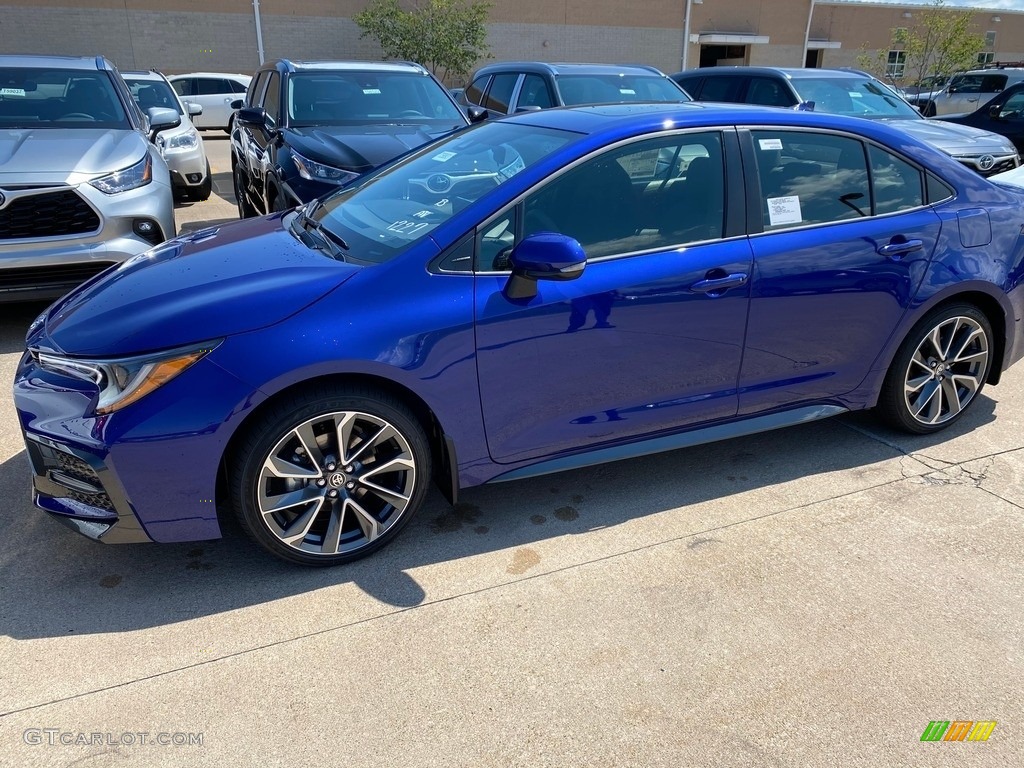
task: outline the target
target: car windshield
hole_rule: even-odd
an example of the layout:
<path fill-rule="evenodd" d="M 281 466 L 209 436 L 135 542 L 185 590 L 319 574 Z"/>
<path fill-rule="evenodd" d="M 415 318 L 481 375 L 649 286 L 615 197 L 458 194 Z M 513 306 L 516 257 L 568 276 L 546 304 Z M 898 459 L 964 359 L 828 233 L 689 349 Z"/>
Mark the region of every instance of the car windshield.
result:
<path fill-rule="evenodd" d="M 180 115 L 185 115 L 175 94 L 169 85 L 161 80 L 137 79 L 126 75 L 125 80 L 136 102 L 143 111 L 153 107 L 173 109 Z"/>
<path fill-rule="evenodd" d="M 116 128 L 126 129 L 130 127 L 123 107 L 108 74 L 100 71 L 20 67 L 1 67 L 0 72 L 0 128 Z"/>
<path fill-rule="evenodd" d="M 591 104 L 628 102 L 682 102 L 690 100 L 684 91 L 670 79 L 654 75 L 611 74 L 607 75 L 587 74 L 589 75 L 560 75 L 557 80 L 563 103 L 568 106 Z"/>
<path fill-rule="evenodd" d="M 350 254 L 356 260 L 377 263 L 389 260 L 425 237 L 438 226 L 515 175 L 581 136 L 576 133 L 527 125 L 494 121 L 456 134 L 428 146 L 361 182 L 326 199 L 312 217 L 349 247 Z"/>
<path fill-rule="evenodd" d="M 424 123 L 453 127 L 466 124 L 464 117 L 442 86 L 430 77 L 420 74 L 397 72 L 376 72 L 319 71 L 293 74 L 288 81 L 288 111 L 290 124 L 294 127 L 332 125 L 348 125 Z"/>
<path fill-rule="evenodd" d="M 814 77 L 793 79 L 793 84 L 797 89 L 802 100 L 813 102 L 815 111 L 873 119 L 896 118 L 921 118 L 920 113 L 904 101 L 889 88 L 871 79 Z"/>

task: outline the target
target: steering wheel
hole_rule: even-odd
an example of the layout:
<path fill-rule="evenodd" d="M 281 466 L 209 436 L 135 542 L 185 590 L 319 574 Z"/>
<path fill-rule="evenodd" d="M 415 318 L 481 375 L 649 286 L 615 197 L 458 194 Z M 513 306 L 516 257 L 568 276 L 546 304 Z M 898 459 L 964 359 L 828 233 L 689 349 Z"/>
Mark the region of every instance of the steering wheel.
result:
<path fill-rule="evenodd" d="M 401 117 L 426 117 L 426 115 L 420 111 L 409 109 L 400 112 L 398 116 Z"/>
<path fill-rule="evenodd" d="M 84 120 L 96 121 L 96 119 L 93 115 L 85 113 L 77 112 L 68 113 L 57 118 L 59 120 L 86 119 Z"/>

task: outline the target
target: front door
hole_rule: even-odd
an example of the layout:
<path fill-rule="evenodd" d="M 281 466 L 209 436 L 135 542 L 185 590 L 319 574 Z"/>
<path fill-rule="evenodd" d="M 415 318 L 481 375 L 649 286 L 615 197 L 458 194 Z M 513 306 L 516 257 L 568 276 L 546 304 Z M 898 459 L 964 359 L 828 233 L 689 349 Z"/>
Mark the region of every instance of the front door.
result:
<path fill-rule="evenodd" d="M 751 253 L 746 237 L 725 237 L 738 222 L 727 222 L 723 134 L 703 131 L 650 139 L 612 149 L 545 183 L 521 203 L 482 226 L 478 232 L 476 298 L 478 361 L 483 413 L 491 457 L 500 462 L 512 462 L 644 436 L 736 415 L 737 383 L 746 324 Z M 507 252 L 521 238 L 540 231 L 555 231 L 575 237 L 585 248 L 589 260 L 581 278 L 564 282 L 539 282 L 537 296 L 528 301 L 508 299 L 502 291 L 508 281 Z"/>

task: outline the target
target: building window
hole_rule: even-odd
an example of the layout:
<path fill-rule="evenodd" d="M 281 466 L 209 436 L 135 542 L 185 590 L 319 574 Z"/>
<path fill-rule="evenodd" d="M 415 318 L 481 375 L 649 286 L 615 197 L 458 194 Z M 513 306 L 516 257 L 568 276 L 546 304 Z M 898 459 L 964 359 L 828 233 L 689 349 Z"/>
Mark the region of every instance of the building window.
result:
<path fill-rule="evenodd" d="M 978 65 L 983 66 L 991 64 L 994 60 L 994 53 L 990 51 L 991 52 L 982 52 L 978 54 Z"/>
<path fill-rule="evenodd" d="M 906 52 L 902 51 L 894 51 L 892 50 L 888 52 L 886 72 L 887 76 L 894 79 L 901 79 L 904 75 L 906 60 Z"/>
<path fill-rule="evenodd" d="M 985 35 L 985 48 L 991 49 L 995 47 L 996 41 L 996 31 L 988 31 Z"/>

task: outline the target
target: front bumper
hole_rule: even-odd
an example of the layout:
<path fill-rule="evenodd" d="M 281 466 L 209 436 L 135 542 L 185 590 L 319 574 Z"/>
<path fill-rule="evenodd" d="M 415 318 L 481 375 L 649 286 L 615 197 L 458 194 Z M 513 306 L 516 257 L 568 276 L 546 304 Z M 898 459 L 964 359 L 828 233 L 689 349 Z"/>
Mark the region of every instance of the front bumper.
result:
<path fill-rule="evenodd" d="M 199 137 L 197 147 L 183 151 L 165 151 L 163 156 L 170 172 L 172 185 L 177 190 L 200 186 L 206 181 L 208 168 L 204 145 Z"/>

